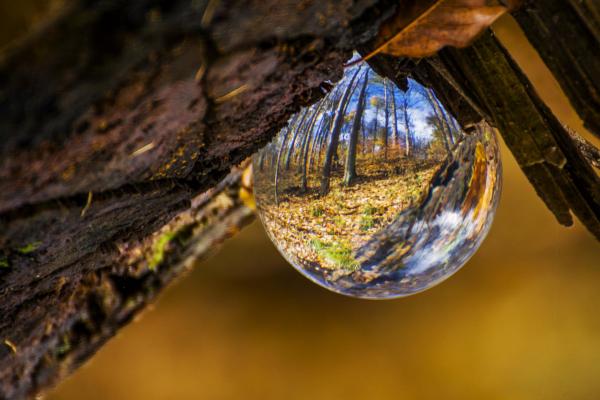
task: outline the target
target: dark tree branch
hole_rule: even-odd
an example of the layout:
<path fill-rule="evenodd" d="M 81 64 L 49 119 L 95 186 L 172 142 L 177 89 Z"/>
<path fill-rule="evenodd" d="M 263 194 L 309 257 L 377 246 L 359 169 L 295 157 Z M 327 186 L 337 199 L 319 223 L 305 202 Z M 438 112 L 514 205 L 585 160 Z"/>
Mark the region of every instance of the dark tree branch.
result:
<path fill-rule="evenodd" d="M 513 15 L 527 36 L 555 77 L 589 130 L 600 138 L 600 56 L 600 3 L 596 0 L 527 0 Z"/>
<path fill-rule="evenodd" d="M 566 126 L 565 125 L 565 129 L 567 130 L 575 144 L 581 153 L 593 167 L 600 169 L 600 150 L 596 147 L 590 142 L 573 130 Z"/>
<path fill-rule="evenodd" d="M 0 54 L 0 300 L 0 398 L 23 398 L 52 384 L 89 357 L 179 273 L 192 255 L 200 256 L 250 218 L 237 193 L 239 172 L 225 178 L 231 169 L 263 145 L 284 125 L 291 114 L 322 97 L 321 83 L 341 78 L 343 64 L 357 44 L 374 36 L 380 21 L 401 3 L 369 0 L 314 2 L 302 7 L 297 1 L 265 1 L 243 4 L 233 1 L 135 0 L 93 1 L 73 0 L 62 13 L 29 37 Z"/>
<path fill-rule="evenodd" d="M 512 153 L 541 198 L 562 224 L 572 225 L 571 210 L 600 241 L 600 179 L 581 152 L 569 133 L 541 100 L 526 77 L 492 33 L 488 32 L 467 49 L 444 49 L 437 57 L 447 70 L 462 87 L 463 91 L 472 95 L 475 101 L 491 116 L 492 122 L 499 130 Z"/>
<path fill-rule="evenodd" d="M 598 165 L 598 149 L 575 133 L 561 124 L 539 97 L 528 80 L 507 52 L 491 33 L 487 32 L 470 47 L 462 50 L 448 48 L 440 52 L 437 56 L 420 60 L 399 59 L 380 55 L 368 61 L 376 71 L 390 77 L 401 87 L 406 76 L 410 75 L 425 85 L 433 88 L 440 99 L 465 129 L 484 118 L 497 127 L 514 156 L 541 198 L 562 224 L 572 225 L 571 210 L 591 232 L 600 240 L 600 180 L 592 167 Z"/>
<path fill-rule="evenodd" d="M 417 62 L 417 66 L 407 67 L 406 59 L 391 65 L 399 66 L 391 73 L 389 67 L 382 70 L 393 76 L 403 71 L 409 71 L 423 83 L 434 88 L 440 98 L 463 126 L 467 127 L 481 117 L 496 124 L 526 174 L 540 196 L 562 224 L 569 225 L 573 222 L 569 210 L 573 211 L 596 237 L 600 237 L 599 212 L 600 206 L 599 183 L 597 175 L 591 166 L 597 166 L 597 149 L 591 144 L 562 126 L 535 93 L 527 79 L 501 46 L 483 45 L 483 39 L 465 51 L 446 49 L 439 56 Z M 527 0 L 513 15 L 556 78 L 588 129 L 600 136 L 600 57 L 600 9 L 596 2 L 590 1 Z M 382 58 L 373 62 L 383 65 L 389 64 Z M 500 64 L 495 67 L 491 61 L 495 57 Z M 504 86 L 494 81 L 512 82 Z"/>

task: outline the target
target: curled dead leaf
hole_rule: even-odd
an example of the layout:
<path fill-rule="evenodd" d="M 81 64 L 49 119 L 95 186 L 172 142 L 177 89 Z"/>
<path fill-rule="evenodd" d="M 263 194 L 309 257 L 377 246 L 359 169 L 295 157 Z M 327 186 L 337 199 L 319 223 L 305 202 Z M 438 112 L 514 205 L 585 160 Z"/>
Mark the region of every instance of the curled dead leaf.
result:
<path fill-rule="evenodd" d="M 431 56 L 445 46 L 464 47 L 470 44 L 478 34 L 482 32 L 498 18 L 518 5 L 519 0 L 437 0 L 425 2 L 414 2 L 409 6 L 400 8 L 396 14 L 381 26 L 378 36 L 373 45 L 374 50 L 358 62 L 366 60 L 380 53 L 406 57 L 417 58 Z"/>

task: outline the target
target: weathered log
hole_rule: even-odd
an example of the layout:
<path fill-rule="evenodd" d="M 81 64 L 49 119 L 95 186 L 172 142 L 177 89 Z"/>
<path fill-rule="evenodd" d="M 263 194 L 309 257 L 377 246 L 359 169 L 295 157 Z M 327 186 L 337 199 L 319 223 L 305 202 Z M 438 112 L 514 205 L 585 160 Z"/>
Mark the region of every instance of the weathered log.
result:
<path fill-rule="evenodd" d="M 567 130 L 552 113 L 539 97 L 526 77 L 489 30 L 467 49 L 445 49 L 428 62 L 438 71 L 443 69 L 468 97 L 490 118 L 490 122 L 496 126 L 527 177 L 539 195 L 562 225 L 572 225 L 571 210 L 596 238 L 600 239 L 600 179 Z"/>
<path fill-rule="evenodd" d="M 443 49 L 437 56 L 418 60 L 399 59 L 380 54 L 368 61 L 378 73 L 391 77 L 400 87 L 405 86 L 404 80 L 409 76 L 434 89 L 439 98 L 465 129 L 484 119 L 498 128 L 506 143 L 536 191 L 561 224 L 568 226 L 572 224 L 571 210 L 600 241 L 600 179 L 592 167 L 598 165 L 598 148 L 561 124 L 539 97 L 527 78 L 489 30 L 466 49 Z"/>
<path fill-rule="evenodd" d="M 556 79 L 589 130 L 600 138 L 600 56 L 600 2 L 593 0 L 527 0 L 513 15 Z"/>
<path fill-rule="evenodd" d="M 0 398 L 21 398 L 37 393 L 82 363 L 175 277 L 194 248 L 198 256 L 248 219 L 248 212 L 237 196 L 236 173 L 225 179 L 231 169 L 268 141 L 300 107 L 323 97 L 322 82 L 341 78 L 343 64 L 355 46 L 376 34 L 378 23 L 397 8 L 399 2 L 370 0 L 309 2 L 285 1 L 238 2 L 230 1 L 136 0 L 93 1 L 73 0 L 53 20 L 0 55 L 0 293 Z M 198 206 L 193 199 L 208 192 Z M 185 227 L 174 227 L 182 218 L 187 221 Z"/>

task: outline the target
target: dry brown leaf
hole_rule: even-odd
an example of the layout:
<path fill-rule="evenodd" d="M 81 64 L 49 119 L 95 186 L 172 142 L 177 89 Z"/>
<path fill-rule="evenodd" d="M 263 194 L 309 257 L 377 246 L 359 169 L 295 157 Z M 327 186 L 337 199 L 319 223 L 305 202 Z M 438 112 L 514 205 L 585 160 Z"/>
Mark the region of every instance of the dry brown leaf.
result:
<path fill-rule="evenodd" d="M 374 45 L 375 50 L 367 55 L 363 60 L 368 59 L 379 53 L 415 58 L 431 56 L 445 46 L 465 47 L 470 44 L 475 37 L 502 15 L 517 5 L 517 0 L 504 1 L 496 0 L 437 0 L 426 2 L 417 2 L 409 9 L 400 9 L 396 16 L 385 22 L 380 29 L 378 36 Z"/>

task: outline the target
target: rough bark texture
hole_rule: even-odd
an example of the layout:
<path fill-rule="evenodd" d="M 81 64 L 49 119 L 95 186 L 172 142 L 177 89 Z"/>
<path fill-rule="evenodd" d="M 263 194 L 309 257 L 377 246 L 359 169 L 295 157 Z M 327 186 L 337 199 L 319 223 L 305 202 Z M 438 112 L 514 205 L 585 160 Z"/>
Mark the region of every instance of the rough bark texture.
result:
<path fill-rule="evenodd" d="M 340 79 L 344 62 L 358 43 L 375 35 L 379 21 L 396 8 L 398 2 L 369 0 L 304 2 L 288 1 L 235 2 L 217 1 L 204 2 L 144 0 L 86 1 L 72 1 L 56 19 L 0 55 L 0 334 L 0 398 L 23 398 L 48 386 L 84 361 L 179 273 L 184 252 L 165 263 L 165 251 L 181 236 L 163 228 L 185 210 L 203 215 L 205 208 L 191 209 L 192 199 L 224 179 L 232 165 L 238 164 L 271 138 L 301 106 L 322 97 L 321 82 Z M 235 196 L 227 196 L 215 212 L 223 220 L 200 237 L 207 243 L 216 242 L 248 217 Z"/>
<path fill-rule="evenodd" d="M 338 150 L 339 138 L 344 121 L 345 111 L 347 107 L 353 91 L 353 83 L 360 71 L 360 68 L 358 68 L 347 85 L 343 95 L 342 95 L 336 108 L 335 114 L 329 135 L 329 140 L 321 175 L 320 190 L 320 195 L 323 196 L 329 192 L 330 186 L 330 176 L 334 160 Z"/>
<path fill-rule="evenodd" d="M 444 49 L 437 56 L 420 60 L 395 59 L 391 57 L 380 55 L 369 61 L 379 73 L 394 77 L 394 81 L 402 85 L 408 74 L 425 85 L 433 88 L 437 96 L 457 119 L 464 128 L 468 129 L 483 118 L 496 127 L 536 191 L 561 224 L 568 226 L 573 223 L 571 212 L 576 215 L 594 236 L 600 240 L 600 180 L 592 166 L 597 165 L 598 149 L 562 125 L 541 100 L 526 77 L 489 30 L 466 49 Z M 569 54 L 558 52 L 553 56 L 560 60 L 568 59 Z M 600 77 L 600 68 L 592 70 Z M 595 90 L 587 86 L 587 90 Z"/>
<path fill-rule="evenodd" d="M 20 398 L 36 394 L 81 364 L 196 259 L 251 218 L 239 169 L 230 170 L 270 139 L 302 105 L 311 104 L 323 96 L 322 82 L 341 78 L 343 63 L 355 48 L 363 48 L 377 33 L 379 23 L 412 1 L 364 0 L 321 1 L 267 0 L 259 1 L 115 0 L 71 0 L 62 13 L 0 55 L 0 355 L 0 398 Z M 405 88 L 407 70 L 428 84 L 464 127 L 483 117 L 497 124 L 537 191 L 563 223 L 571 223 L 569 208 L 598 236 L 597 179 L 563 128 L 534 93 L 527 81 L 494 39 L 487 34 L 470 49 L 445 51 L 437 58 L 418 62 L 378 56 L 369 61 L 375 70 Z M 496 75 L 509 77 L 507 82 L 494 82 Z"/>
<path fill-rule="evenodd" d="M 362 122 L 362 118 L 365 107 L 366 99 L 366 91 L 369 80 L 369 71 L 367 70 L 363 76 L 363 82 L 360 90 L 355 113 L 352 124 L 345 164 L 345 171 L 343 180 L 344 184 L 349 186 L 353 184 L 357 177 L 356 168 L 356 157 L 358 141 L 358 136 Z"/>
<path fill-rule="evenodd" d="M 546 0 L 542 1 L 528 0 L 513 15 L 529 39 L 554 75 L 589 130 L 600 138 L 600 56 L 600 3 L 596 0 Z"/>
<path fill-rule="evenodd" d="M 491 116 L 491 121 L 498 128 L 517 161 L 541 198 L 555 215 L 561 224 L 572 225 L 572 211 L 588 229 L 600 240 L 600 179 L 572 139 L 569 133 L 541 100 L 523 73 L 492 34 L 488 32 L 467 49 L 445 49 L 437 57 L 449 72 L 463 88 L 465 93 L 470 93 L 477 104 Z"/>

